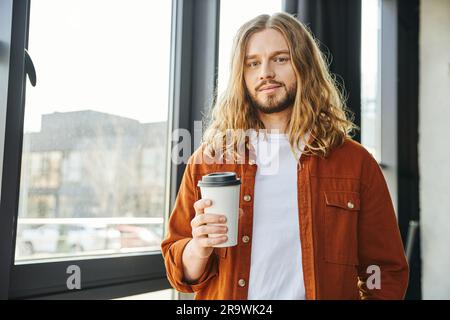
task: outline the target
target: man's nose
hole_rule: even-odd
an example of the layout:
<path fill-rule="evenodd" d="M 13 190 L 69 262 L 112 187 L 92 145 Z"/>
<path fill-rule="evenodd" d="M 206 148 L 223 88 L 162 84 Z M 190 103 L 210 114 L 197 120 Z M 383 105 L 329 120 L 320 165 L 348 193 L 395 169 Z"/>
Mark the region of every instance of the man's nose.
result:
<path fill-rule="evenodd" d="M 272 79 L 275 77 L 275 73 L 272 68 L 270 64 L 270 62 L 264 62 L 263 64 L 262 62 L 261 69 L 260 80 L 271 79 Z"/>

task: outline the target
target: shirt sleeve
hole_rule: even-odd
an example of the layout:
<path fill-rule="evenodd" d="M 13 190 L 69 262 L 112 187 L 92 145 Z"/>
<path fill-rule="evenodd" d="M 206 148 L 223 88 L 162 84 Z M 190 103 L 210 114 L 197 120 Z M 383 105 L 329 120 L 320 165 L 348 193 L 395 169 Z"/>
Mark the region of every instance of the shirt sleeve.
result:
<path fill-rule="evenodd" d="M 197 199 L 195 181 L 192 171 L 193 164 L 192 161 L 188 161 L 175 202 L 174 207 L 170 215 L 168 226 L 168 232 L 166 237 L 161 244 L 162 253 L 164 260 L 168 280 L 176 290 L 187 293 L 191 293 L 199 291 L 203 289 L 213 277 L 217 276 L 218 272 L 218 263 L 216 255 L 212 254 L 208 261 L 204 272 L 197 282 L 193 283 L 185 282 L 182 260 L 183 251 L 188 243 L 192 238 L 191 220 L 195 217 L 194 203 Z"/>
<path fill-rule="evenodd" d="M 393 205 L 384 176 L 376 160 L 370 155 L 365 163 L 362 175 L 361 186 L 361 208 L 358 223 L 358 253 L 359 257 L 358 278 L 358 288 L 362 299 L 403 299 L 407 288 L 409 276 L 409 268 L 406 258 Z M 377 285 L 377 274 L 379 270 L 379 282 Z"/>

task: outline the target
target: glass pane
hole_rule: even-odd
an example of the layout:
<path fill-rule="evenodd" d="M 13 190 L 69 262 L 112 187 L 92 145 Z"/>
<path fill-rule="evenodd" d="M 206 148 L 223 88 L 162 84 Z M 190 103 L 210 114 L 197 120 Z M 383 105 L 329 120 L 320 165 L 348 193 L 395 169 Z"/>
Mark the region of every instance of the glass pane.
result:
<path fill-rule="evenodd" d="M 361 61 L 361 94 L 362 98 L 361 113 L 361 135 L 362 143 L 374 156 L 378 160 L 380 160 L 381 142 L 380 90 L 379 82 L 380 76 L 380 40 L 381 30 L 380 1 L 378 0 L 362 0 Z"/>
<path fill-rule="evenodd" d="M 177 292 L 173 289 L 167 289 L 163 290 L 157 291 L 147 293 L 129 296 L 115 299 L 112 300 L 176 300 L 177 298 L 176 299 Z"/>
<path fill-rule="evenodd" d="M 237 0 L 224 0 L 220 2 L 220 23 L 219 46 L 219 61 L 218 84 L 218 90 L 219 96 L 225 89 L 229 76 L 232 45 L 234 36 L 241 25 L 253 18 L 261 14 L 271 14 L 282 11 L 282 0 L 247 0 L 243 1 Z M 235 9 L 239 7 L 239 11 Z"/>
<path fill-rule="evenodd" d="M 171 18 L 171 1 L 156 2 L 144 0 L 121 1 L 101 0 L 41 0 L 31 1 L 28 49 L 36 67 L 37 87 L 27 86 L 19 207 L 18 231 L 16 245 L 16 262 L 33 262 L 45 258 L 136 252 L 158 250 L 162 238 L 165 201 L 165 176 L 166 164 Z"/>

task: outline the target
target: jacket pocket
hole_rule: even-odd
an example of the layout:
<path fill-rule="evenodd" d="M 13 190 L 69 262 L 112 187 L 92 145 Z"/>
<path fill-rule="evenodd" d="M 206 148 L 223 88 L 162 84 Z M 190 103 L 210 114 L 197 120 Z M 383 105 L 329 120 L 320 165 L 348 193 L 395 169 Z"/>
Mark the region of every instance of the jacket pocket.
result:
<path fill-rule="evenodd" d="M 324 191 L 326 208 L 324 214 L 325 234 L 325 259 L 327 262 L 350 265 L 358 265 L 358 237 L 357 233 L 358 215 L 360 208 L 360 196 L 358 192 L 336 191 Z"/>

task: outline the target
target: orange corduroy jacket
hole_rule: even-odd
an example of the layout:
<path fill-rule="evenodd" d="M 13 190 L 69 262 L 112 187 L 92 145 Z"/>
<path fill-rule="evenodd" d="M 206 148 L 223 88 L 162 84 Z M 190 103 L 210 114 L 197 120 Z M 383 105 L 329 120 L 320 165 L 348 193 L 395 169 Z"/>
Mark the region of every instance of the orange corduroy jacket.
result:
<path fill-rule="evenodd" d="M 403 299 L 407 288 L 409 271 L 391 198 L 385 180 L 378 164 L 369 152 L 358 143 L 347 138 L 344 143 L 330 152 L 326 158 L 313 155 L 302 155 L 297 166 L 299 230 L 302 254 L 303 277 L 307 299 Z M 243 163 L 218 164 L 205 157 L 202 145 L 190 157 L 169 219 L 167 236 L 161 244 L 168 280 L 177 291 L 195 294 L 195 299 L 245 300 L 247 297 L 252 245 L 253 197 L 257 166 L 250 155 Z M 233 170 L 241 180 L 239 231 L 237 247 L 215 248 L 200 279 L 194 285 L 184 280 L 182 260 L 183 249 L 192 238 L 191 220 L 196 216 L 193 205 L 201 196 L 197 183 L 205 174 Z M 379 269 L 379 287 L 375 272 Z"/>

